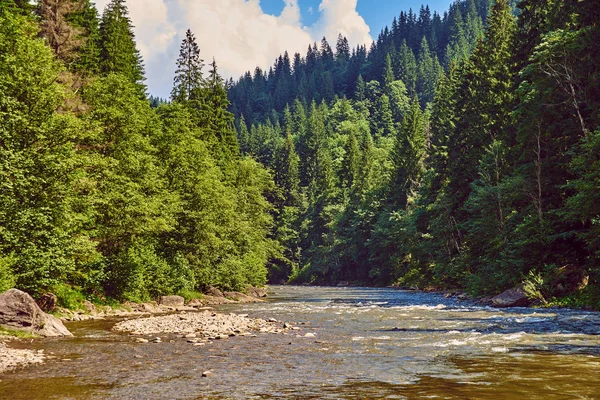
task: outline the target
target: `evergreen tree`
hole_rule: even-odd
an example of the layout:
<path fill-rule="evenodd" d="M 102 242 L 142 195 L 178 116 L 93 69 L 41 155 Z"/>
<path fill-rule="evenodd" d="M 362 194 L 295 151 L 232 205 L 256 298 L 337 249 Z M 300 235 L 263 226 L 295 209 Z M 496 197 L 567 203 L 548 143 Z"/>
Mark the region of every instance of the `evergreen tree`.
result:
<path fill-rule="evenodd" d="M 128 15 L 128 10 L 124 0 L 111 0 L 106 7 L 102 16 L 100 27 L 100 72 L 106 75 L 112 73 L 121 74 L 126 77 L 129 81 L 137 85 L 141 97 L 145 91 L 145 87 L 142 82 L 145 80 L 143 63 L 140 52 L 137 50 L 133 31 L 133 27 Z"/>
<path fill-rule="evenodd" d="M 197 101 L 201 100 L 203 95 L 202 90 L 204 86 L 204 79 L 202 73 L 203 61 L 200 57 L 200 50 L 196 42 L 194 34 L 188 28 L 186 35 L 181 44 L 179 56 L 177 60 L 177 68 L 175 72 L 174 82 L 174 86 L 171 93 L 171 101 L 184 103 L 188 101 Z"/>

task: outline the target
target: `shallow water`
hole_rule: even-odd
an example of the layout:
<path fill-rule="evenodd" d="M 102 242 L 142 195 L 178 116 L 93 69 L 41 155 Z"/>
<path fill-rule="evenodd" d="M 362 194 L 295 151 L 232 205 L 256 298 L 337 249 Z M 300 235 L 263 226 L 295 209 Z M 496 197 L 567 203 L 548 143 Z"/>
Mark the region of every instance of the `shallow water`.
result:
<path fill-rule="evenodd" d="M 600 314 L 575 310 L 492 309 L 446 299 L 438 295 L 387 289 L 292 287 L 272 287 L 276 293 L 266 303 L 221 306 L 220 310 L 291 322 L 302 329 L 285 335 L 261 334 L 254 338 L 237 337 L 202 347 L 193 347 L 182 339 L 162 335 L 164 342 L 159 344 L 136 344 L 129 336 L 111 332 L 110 328 L 116 321 L 93 321 L 68 324 L 76 338 L 38 341 L 25 345 L 42 349 L 56 357 L 43 365 L 0 376 L 0 399 L 274 399 L 407 399 L 428 398 L 451 399 L 600 399 Z M 208 379 L 200 376 L 207 369 L 214 373 Z M 315 337 L 303 337 L 310 332 Z"/>

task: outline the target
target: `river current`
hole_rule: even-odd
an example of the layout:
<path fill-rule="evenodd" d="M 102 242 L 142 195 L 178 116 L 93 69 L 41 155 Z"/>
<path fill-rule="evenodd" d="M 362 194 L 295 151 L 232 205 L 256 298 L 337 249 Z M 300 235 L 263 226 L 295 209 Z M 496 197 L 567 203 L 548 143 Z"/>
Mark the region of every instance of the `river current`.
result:
<path fill-rule="evenodd" d="M 67 324 L 75 338 L 37 341 L 21 345 L 41 349 L 54 357 L 44 364 L 0 376 L 0 399 L 348 399 L 600 399 L 600 313 L 574 310 L 548 310 L 517 308 L 499 310 L 444 298 L 439 295 L 390 289 L 293 287 L 275 286 L 267 303 L 223 305 L 216 310 L 287 321 L 300 328 L 285 335 L 259 334 L 255 337 L 235 337 L 200 348 L 164 335 L 162 344 L 135 344 L 130 337 L 109 330 L 117 320 L 91 321 Z M 213 375 L 202 377 L 203 371 L 211 371 Z"/>

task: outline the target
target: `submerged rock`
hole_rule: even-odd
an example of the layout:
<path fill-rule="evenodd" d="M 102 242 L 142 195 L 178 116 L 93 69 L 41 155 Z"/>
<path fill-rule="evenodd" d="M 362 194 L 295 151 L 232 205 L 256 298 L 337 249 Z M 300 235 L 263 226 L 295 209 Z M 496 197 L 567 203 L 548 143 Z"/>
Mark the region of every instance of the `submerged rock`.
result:
<path fill-rule="evenodd" d="M 529 306 L 532 302 L 528 297 L 522 287 L 518 286 L 510 289 L 498 295 L 491 298 L 491 305 L 498 308 L 511 307 L 524 307 Z"/>

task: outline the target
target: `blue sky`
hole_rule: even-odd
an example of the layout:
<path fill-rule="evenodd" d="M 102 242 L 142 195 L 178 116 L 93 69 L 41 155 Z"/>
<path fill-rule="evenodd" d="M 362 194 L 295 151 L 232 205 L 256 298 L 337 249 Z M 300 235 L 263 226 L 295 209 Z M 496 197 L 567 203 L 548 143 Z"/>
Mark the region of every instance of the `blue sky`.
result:
<path fill-rule="evenodd" d="M 352 47 L 360 44 L 369 45 L 378 35 L 383 27 L 391 24 L 394 17 L 411 8 L 417 13 L 423 1 L 428 3 L 432 11 L 444 12 L 454 0 L 126 0 L 133 24 L 138 48 L 144 59 L 149 93 L 167 98 L 173 85 L 173 77 L 180 44 L 187 29 L 191 29 L 201 50 L 201 56 L 208 64 L 215 58 L 221 74 L 226 78 L 238 79 L 245 71 L 252 71 L 258 66 L 267 70 L 282 52 L 306 54 L 308 44 L 320 41 L 324 35 L 333 45 L 339 33 L 347 37 Z M 101 13 L 109 0 L 94 0 Z"/>
<path fill-rule="evenodd" d="M 394 16 L 399 15 L 401 11 L 407 11 L 411 8 L 417 13 L 422 4 L 428 5 L 432 11 L 436 11 L 441 14 L 448 9 L 453 0 L 364 0 L 358 0 L 357 10 L 371 29 L 371 35 L 375 38 L 380 31 L 386 26 L 390 26 Z M 299 0 L 299 4 L 302 14 L 302 21 L 304 25 L 309 26 L 315 23 L 318 18 L 318 11 L 321 0 Z M 279 15 L 284 8 L 284 4 L 283 0 L 260 0 L 261 7 L 265 13 L 273 15 Z"/>

